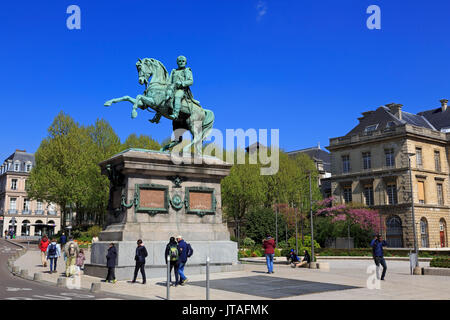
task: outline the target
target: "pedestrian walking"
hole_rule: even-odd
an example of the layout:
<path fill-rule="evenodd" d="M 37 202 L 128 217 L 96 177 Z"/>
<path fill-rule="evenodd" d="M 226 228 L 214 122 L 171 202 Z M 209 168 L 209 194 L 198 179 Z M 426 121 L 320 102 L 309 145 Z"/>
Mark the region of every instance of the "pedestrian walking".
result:
<path fill-rule="evenodd" d="M 66 270 L 65 272 L 67 277 L 70 277 L 75 275 L 77 269 L 76 268 L 76 259 L 79 253 L 79 247 L 77 243 L 72 238 L 65 244 L 64 248 L 64 252 L 67 259 L 66 262 Z"/>
<path fill-rule="evenodd" d="M 5 234 L 5 239 L 7 239 L 8 235 L 8 231 L 6 230 L 5 229 L 4 236 Z"/>
<path fill-rule="evenodd" d="M 57 262 L 58 259 L 61 255 L 61 248 L 59 244 L 57 243 L 55 238 L 54 237 L 49 245 L 48 245 L 46 253 L 47 255 L 47 259 L 50 260 L 50 273 L 56 272 Z"/>
<path fill-rule="evenodd" d="M 86 258 L 85 257 L 84 251 L 83 249 L 79 249 L 79 252 L 76 259 L 76 265 L 78 270 L 76 271 L 81 271 L 79 270 L 83 269 L 84 262 Z"/>
<path fill-rule="evenodd" d="M 179 281 L 179 274 L 178 270 L 179 266 L 178 267 L 179 253 L 178 246 L 177 242 L 174 237 L 171 237 L 168 244 L 167 244 L 165 252 L 165 260 L 166 264 L 168 263 L 167 259 L 169 256 L 170 269 L 169 278 L 169 282 L 171 282 L 171 277 L 172 269 L 174 269 L 175 282 L 171 284 L 178 287 Z"/>
<path fill-rule="evenodd" d="M 274 250 L 276 246 L 274 239 L 272 238 L 270 234 L 267 234 L 266 238 L 263 242 L 263 247 L 265 251 L 266 262 L 268 270 L 267 274 L 274 273 L 273 268 Z"/>
<path fill-rule="evenodd" d="M 370 244 L 373 249 L 373 255 L 374 261 L 377 267 L 377 278 L 381 280 L 384 280 L 387 268 L 386 262 L 384 258 L 383 246 L 387 246 L 387 244 L 385 240 L 384 241 L 379 233 L 371 242 L 371 244 Z M 379 270 L 380 264 L 381 264 L 383 268 L 381 278 L 379 278 Z"/>
<path fill-rule="evenodd" d="M 188 280 L 184 273 L 184 269 L 187 262 L 188 258 L 192 256 L 193 252 L 193 250 L 189 243 L 186 243 L 183 239 L 181 235 L 178 235 L 176 239 L 178 243 L 179 255 L 178 264 L 179 282 L 180 285 L 185 285 L 185 284 Z"/>
<path fill-rule="evenodd" d="M 148 254 L 146 249 L 141 239 L 140 238 L 137 242 L 137 246 L 135 254 L 135 259 L 136 263 L 135 267 L 134 276 L 132 282 L 133 283 L 137 282 L 136 281 L 137 276 L 139 269 L 140 271 L 143 279 L 142 284 L 146 284 L 145 263 L 145 258 L 146 258 Z"/>
<path fill-rule="evenodd" d="M 64 250 L 64 247 L 67 242 L 67 238 L 64 232 L 63 232 L 60 238 L 60 241 L 61 249 Z"/>
<path fill-rule="evenodd" d="M 41 262 L 43 267 L 47 267 L 47 258 L 46 251 L 47 253 L 47 248 L 50 243 L 47 236 L 45 235 L 44 235 L 39 242 L 39 244 L 38 246 L 41 252 Z"/>
<path fill-rule="evenodd" d="M 108 271 L 107 276 L 105 281 L 108 282 L 112 283 L 116 283 L 115 272 L 115 268 L 117 256 L 117 251 L 115 247 L 114 243 L 110 243 L 106 257 L 107 261 L 107 265 Z"/>

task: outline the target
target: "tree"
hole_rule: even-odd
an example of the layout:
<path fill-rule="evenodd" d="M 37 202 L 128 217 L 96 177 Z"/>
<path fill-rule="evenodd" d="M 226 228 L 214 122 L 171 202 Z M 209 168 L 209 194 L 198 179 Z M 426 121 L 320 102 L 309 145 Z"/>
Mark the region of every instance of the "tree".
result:
<path fill-rule="evenodd" d="M 86 136 L 83 131 L 75 121 L 69 116 L 61 112 L 56 117 L 51 125 L 48 129 L 48 135 L 41 143 L 35 154 L 35 158 L 36 164 L 32 170 L 29 179 L 28 194 L 30 198 L 54 203 L 59 205 L 62 215 L 62 226 L 65 227 L 66 218 L 70 210 L 70 205 L 81 201 L 85 196 L 86 188 L 83 177 L 86 171 L 86 160 L 83 153 Z"/>
<path fill-rule="evenodd" d="M 350 237 L 351 234 L 354 237 L 356 246 L 367 246 L 367 245 L 372 237 L 373 233 L 378 233 L 380 229 L 380 224 L 378 211 L 367 208 L 365 205 L 356 203 L 351 203 L 349 204 L 340 204 L 330 207 L 321 208 L 317 213 L 320 216 L 325 217 L 327 222 L 334 225 L 334 230 L 330 230 L 329 234 L 333 234 L 334 237 L 341 236 L 345 236 Z"/>
<path fill-rule="evenodd" d="M 258 208 L 249 212 L 246 217 L 246 221 L 244 230 L 245 236 L 249 237 L 254 240 L 258 243 L 261 243 L 268 233 L 274 237 L 275 231 L 275 214 L 271 208 Z M 278 225 L 283 231 L 286 223 L 284 217 L 278 214 Z"/>
<path fill-rule="evenodd" d="M 160 150 L 161 146 L 158 142 L 149 136 L 147 135 L 139 135 L 139 137 L 135 134 L 134 133 L 129 135 L 125 141 L 122 146 L 122 149 L 137 148 L 151 150 Z"/>
<path fill-rule="evenodd" d="M 260 175 L 260 166 L 257 164 L 248 164 L 248 156 L 246 153 L 246 164 L 235 164 L 231 169 L 229 176 L 223 179 L 221 183 L 222 195 L 222 201 L 225 215 L 228 219 L 233 220 L 238 228 L 240 223 L 245 217 L 246 213 L 250 210 L 259 207 L 264 202 L 266 193 L 266 185 Z M 240 233 L 238 229 L 238 238 Z"/>

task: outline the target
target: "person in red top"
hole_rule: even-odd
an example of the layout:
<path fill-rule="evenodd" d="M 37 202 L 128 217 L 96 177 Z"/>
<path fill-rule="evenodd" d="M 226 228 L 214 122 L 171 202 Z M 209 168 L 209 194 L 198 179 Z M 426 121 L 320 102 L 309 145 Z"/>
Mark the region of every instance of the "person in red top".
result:
<path fill-rule="evenodd" d="M 41 260 L 43 267 L 45 267 L 47 266 L 47 262 L 46 255 L 47 248 L 50 243 L 46 235 L 44 235 L 41 239 L 38 246 L 41 251 Z"/>
<path fill-rule="evenodd" d="M 268 234 L 266 238 L 263 242 L 263 247 L 265 250 L 265 254 L 268 271 L 267 273 L 274 273 L 273 268 L 273 260 L 275 251 L 274 250 L 276 246 L 274 239 Z"/>

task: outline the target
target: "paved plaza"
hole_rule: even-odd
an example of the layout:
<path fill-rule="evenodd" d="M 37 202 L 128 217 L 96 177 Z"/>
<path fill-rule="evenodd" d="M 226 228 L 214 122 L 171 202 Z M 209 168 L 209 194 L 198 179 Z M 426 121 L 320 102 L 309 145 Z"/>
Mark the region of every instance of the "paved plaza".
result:
<path fill-rule="evenodd" d="M 367 268 L 374 263 L 370 260 L 318 260 L 329 263 L 330 270 L 298 268 L 294 269 L 287 265 L 275 263 L 275 274 L 267 274 L 265 264 L 245 263 L 243 271 L 210 274 L 210 300 L 270 300 L 275 299 L 298 300 L 325 300 L 329 299 L 348 300 L 371 300 L 450 299 L 450 277 L 444 276 L 410 276 L 409 261 L 387 261 L 388 269 L 385 281 L 381 281 L 381 289 L 369 289 L 366 282 L 371 275 L 367 273 Z M 148 278 L 145 285 L 141 284 L 138 276 L 138 283 L 132 284 L 129 280 L 119 281 L 115 284 L 105 283 L 101 279 L 85 275 L 81 275 L 81 287 L 87 290 L 91 288 L 92 283 L 101 283 L 101 291 L 109 293 L 126 295 L 130 299 L 141 298 L 155 300 L 166 299 L 166 278 Z M 206 274 L 192 275 L 187 274 L 189 281 L 185 286 L 171 287 L 170 292 L 170 298 L 174 300 L 206 300 Z M 30 275 L 41 272 L 43 280 L 56 284 L 58 277 L 63 277 L 64 267 L 63 260 L 58 263 L 58 274 L 48 274 L 48 268 L 41 267 L 39 252 L 31 247 L 28 251 L 16 261 L 15 265 L 22 269 L 27 269 Z M 430 262 L 420 262 L 421 267 L 428 267 Z M 85 262 L 89 263 L 89 251 Z M 286 258 L 278 258 L 278 263 Z"/>

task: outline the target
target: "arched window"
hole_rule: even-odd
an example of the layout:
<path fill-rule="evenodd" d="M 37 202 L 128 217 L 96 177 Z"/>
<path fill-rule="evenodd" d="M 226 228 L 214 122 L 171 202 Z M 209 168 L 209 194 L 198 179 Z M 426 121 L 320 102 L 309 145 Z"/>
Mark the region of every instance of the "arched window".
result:
<path fill-rule="evenodd" d="M 440 243 L 441 247 L 446 247 L 448 246 L 447 233 L 447 229 L 446 222 L 444 218 L 441 218 L 439 222 L 439 223 Z"/>
<path fill-rule="evenodd" d="M 397 216 L 390 216 L 386 221 L 386 240 L 388 244 L 389 247 L 398 248 L 404 247 L 403 246 L 403 235 L 402 224 L 401 219 Z"/>
<path fill-rule="evenodd" d="M 22 223 L 21 232 L 21 236 L 30 236 L 30 221 L 28 220 L 23 220 Z"/>
<path fill-rule="evenodd" d="M 429 248 L 428 229 L 428 225 L 427 221 L 425 217 L 423 217 L 420 221 L 420 225 L 421 243 L 421 247 Z"/>
<path fill-rule="evenodd" d="M 34 235 L 37 236 L 42 236 L 43 234 L 44 225 L 42 221 L 41 220 L 37 220 L 34 225 L 35 225 L 35 231 Z"/>
<path fill-rule="evenodd" d="M 48 236 L 51 237 L 54 235 L 54 230 L 56 225 L 54 221 L 53 220 L 49 220 L 47 226 Z"/>

